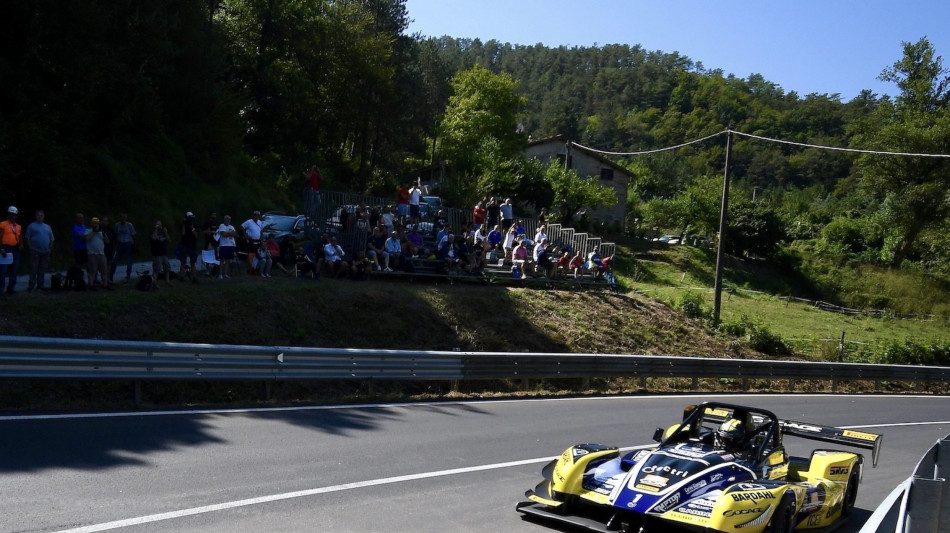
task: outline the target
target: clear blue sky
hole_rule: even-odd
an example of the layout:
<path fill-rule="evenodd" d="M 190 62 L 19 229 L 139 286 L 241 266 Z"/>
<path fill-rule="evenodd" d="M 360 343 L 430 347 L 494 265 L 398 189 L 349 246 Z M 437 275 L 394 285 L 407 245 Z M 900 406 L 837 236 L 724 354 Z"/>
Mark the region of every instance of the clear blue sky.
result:
<path fill-rule="evenodd" d="M 622 43 L 665 52 L 677 52 L 708 68 L 745 78 L 756 72 L 788 92 L 796 91 L 801 97 L 811 93 L 839 94 L 846 103 L 866 88 L 878 94 L 897 95 L 897 85 L 876 80 L 880 72 L 902 58 L 901 41 L 915 42 L 925 35 L 950 69 L 950 0 L 805 0 L 783 1 L 770 0 L 717 2 L 694 0 L 407 0 L 410 23 L 409 32 L 429 36 L 492 39 L 513 44 L 559 46 L 587 46 Z"/>

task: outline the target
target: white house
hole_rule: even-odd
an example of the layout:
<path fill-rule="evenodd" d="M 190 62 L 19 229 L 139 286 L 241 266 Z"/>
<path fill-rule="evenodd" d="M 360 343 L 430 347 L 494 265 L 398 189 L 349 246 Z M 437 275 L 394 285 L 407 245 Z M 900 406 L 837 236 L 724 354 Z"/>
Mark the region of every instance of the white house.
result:
<path fill-rule="evenodd" d="M 575 170 L 582 179 L 598 179 L 602 184 L 615 189 L 618 201 L 615 205 L 602 207 L 588 212 L 591 222 L 610 224 L 617 223 L 622 227 L 625 221 L 628 185 L 632 177 L 628 171 L 598 153 L 568 141 L 559 136 L 530 141 L 526 153 L 527 158 L 536 158 L 545 163 L 555 158 L 570 169 Z"/>

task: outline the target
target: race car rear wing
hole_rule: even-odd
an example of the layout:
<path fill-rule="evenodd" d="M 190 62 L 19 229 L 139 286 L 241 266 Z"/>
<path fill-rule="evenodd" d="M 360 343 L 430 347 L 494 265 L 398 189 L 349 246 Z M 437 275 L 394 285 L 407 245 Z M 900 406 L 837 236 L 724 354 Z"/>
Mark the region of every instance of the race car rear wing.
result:
<path fill-rule="evenodd" d="M 879 456 L 883 435 L 827 426 L 784 420 L 779 420 L 779 425 L 783 434 L 814 440 L 833 443 L 871 450 L 872 465 L 876 467 Z"/>
<path fill-rule="evenodd" d="M 790 435 L 817 441 L 821 441 L 871 450 L 872 465 L 876 467 L 879 458 L 882 435 L 828 426 L 779 419 L 775 418 L 778 422 L 780 432 L 785 435 Z M 743 408 L 726 404 L 712 404 L 704 409 L 703 420 L 710 422 L 723 422 L 733 415 L 734 410 Z M 770 416 L 775 416 L 771 412 L 763 410 L 751 411 L 752 423 L 758 425 L 767 421 L 766 413 Z M 692 406 L 684 412 L 684 419 L 696 408 Z"/>

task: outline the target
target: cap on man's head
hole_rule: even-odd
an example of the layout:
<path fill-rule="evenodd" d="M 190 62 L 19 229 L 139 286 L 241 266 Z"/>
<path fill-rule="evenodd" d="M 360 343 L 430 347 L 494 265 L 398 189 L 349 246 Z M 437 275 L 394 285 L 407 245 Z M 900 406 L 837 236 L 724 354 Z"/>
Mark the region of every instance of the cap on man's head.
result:
<path fill-rule="evenodd" d="M 15 215 L 18 214 L 18 210 L 14 205 L 13 207 L 12 205 L 8 207 L 7 213 Z"/>
<path fill-rule="evenodd" d="M 261 213 L 260 211 L 256 210 L 251 214 L 256 215 L 260 215 Z"/>
<path fill-rule="evenodd" d="M 195 216 L 193 212 L 189 211 L 187 211 L 185 216 L 188 218 L 194 218 Z"/>
<path fill-rule="evenodd" d="M 94 217 L 91 219 L 91 223 L 94 224 L 96 224 L 100 222 L 100 220 L 98 217 Z"/>

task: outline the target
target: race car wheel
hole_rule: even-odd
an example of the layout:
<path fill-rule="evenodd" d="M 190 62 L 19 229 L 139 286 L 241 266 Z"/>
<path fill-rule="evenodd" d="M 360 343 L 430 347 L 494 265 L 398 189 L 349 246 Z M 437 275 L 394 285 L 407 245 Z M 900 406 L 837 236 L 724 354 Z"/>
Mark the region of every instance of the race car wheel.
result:
<path fill-rule="evenodd" d="M 795 512 L 794 499 L 789 493 L 783 496 L 774 513 L 771 520 L 765 530 L 765 533 L 791 533 L 794 528 L 794 516 Z"/>
<path fill-rule="evenodd" d="M 841 517 L 846 517 L 851 514 L 855 506 L 857 496 L 859 481 L 859 474 L 857 468 L 853 468 L 848 480 L 847 487 L 844 497 Z"/>

